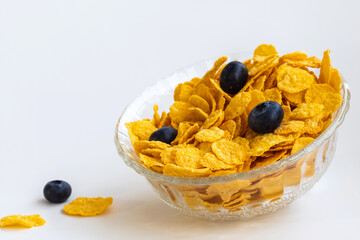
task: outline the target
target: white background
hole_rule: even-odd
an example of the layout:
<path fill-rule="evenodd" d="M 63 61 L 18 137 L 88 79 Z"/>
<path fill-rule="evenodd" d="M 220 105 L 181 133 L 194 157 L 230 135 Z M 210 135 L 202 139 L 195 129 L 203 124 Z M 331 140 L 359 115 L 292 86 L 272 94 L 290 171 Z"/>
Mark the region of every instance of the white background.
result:
<path fill-rule="evenodd" d="M 47 222 L 45 226 L 29 229 L 0 229 L 0 240 L 47 239 L 359 239 L 360 209 L 359 105 L 360 73 L 360 3 L 356 1 L 175 1 L 35 0 L 0 0 L 0 217 L 13 214 L 40 214 Z M 139 93 L 157 80 L 180 68 L 201 60 L 234 52 L 252 50 L 261 43 L 272 43 L 279 49 L 292 51 L 299 50 L 321 57 L 324 50 L 331 49 L 332 62 L 349 81 L 352 93 L 351 109 L 339 131 L 338 144 L 334 160 L 321 180 L 310 192 L 278 212 L 243 222 L 208 222 L 179 214 L 156 198 L 146 180 L 125 165 L 117 154 L 113 141 L 114 129 L 117 120 L 124 108 Z M 69 182 L 73 189 L 71 199 L 81 196 L 113 196 L 114 203 L 106 214 L 91 218 L 69 217 L 62 213 L 63 204 L 49 204 L 43 199 L 42 191 L 46 181 L 60 178 Z"/>

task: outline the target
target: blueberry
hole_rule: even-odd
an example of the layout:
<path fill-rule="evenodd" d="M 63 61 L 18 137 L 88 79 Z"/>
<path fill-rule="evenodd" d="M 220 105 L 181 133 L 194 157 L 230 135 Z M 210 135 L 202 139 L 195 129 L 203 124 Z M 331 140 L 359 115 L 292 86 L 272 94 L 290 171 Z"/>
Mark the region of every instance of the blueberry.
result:
<path fill-rule="evenodd" d="M 49 182 L 45 185 L 45 186 L 43 190 L 44 197 L 50 202 L 55 203 L 62 203 L 64 202 L 68 199 L 71 194 L 72 190 L 70 185 L 65 181 L 59 180 L 54 180 Z"/>
<path fill-rule="evenodd" d="M 254 108 L 253 108 L 248 117 L 248 123 L 251 129 L 256 132 L 259 133 L 270 133 L 272 132 L 280 125 L 284 115 L 283 109 L 279 103 L 272 101 L 266 101 L 259 104 Z"/>
<path fill-rule="evenodd" d="M 166 126 L 159 129 L 152 133 L 149 139 L 151 141 L 160 141 L 169 144 L 176 138 L 177 134 L 177 130 L 171 127 L 166 127 Z"/>
<path fill-rule="evenodd" d="M 248 71 L 246 67 L 243 63 L 236 61 L 232 61 L 225 66 L 221 73 L 220 78 L 220 86 L 224 92 L 231 94 L 235 94 L 239 92 L 244 86 L 245 85 L 248 78 Z"/>

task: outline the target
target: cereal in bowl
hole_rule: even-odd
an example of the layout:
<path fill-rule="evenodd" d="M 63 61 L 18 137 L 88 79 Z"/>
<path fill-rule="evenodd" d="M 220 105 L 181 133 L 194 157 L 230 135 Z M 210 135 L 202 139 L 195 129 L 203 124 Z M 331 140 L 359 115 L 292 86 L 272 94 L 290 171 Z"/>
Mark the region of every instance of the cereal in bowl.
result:
<path fill-rule="evenodd" d="M 315 140 L 332 123 L 332 115 L 341 104 L 340 87 L 342 83 L 341 77 L 337 69 L 331 67 L 329 50 L 325 51 L 322 60 L 314 56 L 308 57 L 306 53 L 298 51 L 280 56 L 273 45 L 262 44 L 256 48 L 252 59 L 227 62 L 227 57 L 222 57 L 215 61 L 214 65 L 202 78 L 196 77 L 186 82 L 178 84 L 174 92 L 174 102 L 170 107 L 169 112 L 158 113 L 158 106 L 155 104 L 153 118 L 126 123 L 130 138 L 136 153 L 145 167 L 155 172 L 167 175 L 181 177 L 212 177 L 248 171 L 268 165 L 295 153 Z M 319 77 L 313 72 L 313 68 L 320 68 Z M 225 196 L 227 202 L 231 201 Z"/>

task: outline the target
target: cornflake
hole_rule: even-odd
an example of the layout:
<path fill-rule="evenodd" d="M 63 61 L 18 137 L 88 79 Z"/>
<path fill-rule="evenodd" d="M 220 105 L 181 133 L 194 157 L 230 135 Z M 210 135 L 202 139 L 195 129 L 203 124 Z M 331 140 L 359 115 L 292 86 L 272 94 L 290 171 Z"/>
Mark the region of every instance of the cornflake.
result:
<path fill-rule="evenodd" d="M 0 220 L 0 227 L 3 228 L 11 226 L 20 226 L 28 228 L 30 228 L 44 225 L 47 222 L 37 214 L 33 215 L 12 215 L 4 217 Z"/>
<path fill-rule="evenodd" d="M 64 210 L 67 214 L 72 215 L 76 215 L 88 217 L 93 216 L 99 215 L 100 214 L 104 211 L 113 203 L 113 199 L 110 197 L 104 198 L 100 197 L 94 198 L 83 197 L 79 197 L 68 204 L 64 206 Z"/>

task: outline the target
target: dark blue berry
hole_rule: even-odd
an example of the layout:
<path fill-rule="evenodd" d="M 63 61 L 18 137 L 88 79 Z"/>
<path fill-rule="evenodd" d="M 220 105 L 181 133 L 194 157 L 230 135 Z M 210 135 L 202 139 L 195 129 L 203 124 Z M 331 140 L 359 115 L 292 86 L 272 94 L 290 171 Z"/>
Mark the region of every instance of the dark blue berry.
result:
<path fill-rule="evenodd" d="M 248 71 L 246 67 L 243 63 L 236 61 L 232 61 L 225 66 L 221 73 L 220 78 L 220 86 L 224 92 L 231 94 L 235 94 L 237 93 L 243 88 L 247 81 L 248 77 Z"/>
<path fill-rule="evenodd" d="M 280 125 L 284 115 L 283 109 L 279 103 L 272 101 L 266 101 L 259 104 L 254 108 L 253 108 L 248 117 L 248 123 L 251 129 L 256 132 L 259 133 L 270 133 L 272 132 Z"/>
<path fill-rule="evenodd" d="M 151 141 L 160 141 L 169 144 L 176 138 L 177 134 L 177 130 L 171 127 L 167 127 L 165 126 L 161 128 L 152 133 L 149 139 Z"/>
<path fill-rule="evenodd" d="M 65 181 L 59 180 L 54 180 L 49 182 L 45 185 L 45 186 L 43 190 L 44 197 L 50 202 L 55 203 L 62 203 L 64 202 L 68 199 L 71 194 L 72 190 L 70 185 Z"/>

